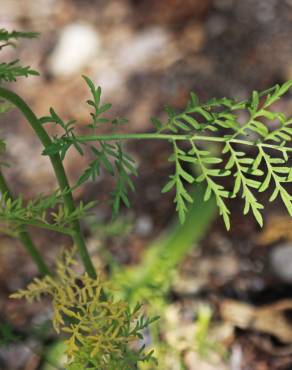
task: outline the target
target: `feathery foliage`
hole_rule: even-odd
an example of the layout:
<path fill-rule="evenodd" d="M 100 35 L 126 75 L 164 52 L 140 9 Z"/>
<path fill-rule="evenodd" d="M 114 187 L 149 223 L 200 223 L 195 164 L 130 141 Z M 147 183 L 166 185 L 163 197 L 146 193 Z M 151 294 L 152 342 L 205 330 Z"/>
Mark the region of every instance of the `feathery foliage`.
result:
<path fill-rule="evenodd" d="M 165 109 L 169 119 L 164 123 L 157 118 L 151 118 L 157 132 L 150 134 L 118 134 L 77 136 L 72 126 L 68 131 L 66 124 L 59 119 L 53 121 L 64 128 L 65 132 L 63 136 L 53 138 L 53 144 L 44 151 L 44 155 L 59 152 L 63 159 L 69 147 L 73 145 L 83 155 L 81 146 L 95 141 L 99 143 L 99 149 L 91 145 L 91 150 L 95 158 L 81 176 L 75 186 L 78 186 L 89 179 L 94 180 L 102 168 L 112 176 L 118 178 L 115 189 L 111 194 L 115 197 L 112 201 L 114 216 L 118 213 L 121 202 L 129 208 L 128 189 L 135 190 L 131 175 L 138 175 L 133 159 L 123 151 L 118 141 L 129 139 L 157 139 L 168 140 L 173 145 L 173 151 L 168 160 L 174 164 L 174 173 L 163 188 L 162 193 L 175 189 L 174 201 L 181 223 L 185 220 L 188 203 L 193 203 L 188 184 L 205 182 L 207 187 L 204 199 L 208 200 L 213 193 L 227 229 L 230 228 L 230 212 L 227 198 L 241 197 L 244 201 L 243 214 L 251 212 L 259 224 L 263 224 L 261 209 L 265 208 L 258 199 L 258 194 L 268 189 L 274 189 L 270 201 L 280 196 L 289 213 L 292 214 L 291 196 L 286 188 L 291 181 L 291 155 L 292 119 L 270 107 L 292 87 L 292 80 L 277 86 L 261 93 L 254 91 L 251 98 L 240 102 L 225 98 L 221 99 L 213 99 L 201 104 L 194 92 L 182 113 L 177 113 L 169 105 Z M 94 108 L 95 112 L 91 114 L 93 122 L 87 126 L 95 131 L 99 124 L 111 124 L 115 121 L 100 115 L 111 108 L 111 104 L 100 105 L 101 87 L 95 88 L 92 81 L 86 76 L 86 81 L 94 98 L 87 103 Z M 208 148 L 208 142 L 221 145 L 220 153 L 215 156 Z M 245 123 L 239 122 L 246 116 Z M 195 173 L 191 166 L 196 168 Z"/>
<path fill-rule="evenodd" d="M 286 187 L 291 181 L 291 157 L 292 117 L 287 118 L 283 113 L 274 110 L 270 107 L 285 94 L 292 86 L 292 81 L 288 81 L 282 85 L 278 85 L 262 93 L 254 91 L 250 99 L 239 102 L 227 98 L 219 99 L 213 99 L 205 103 L 200 103 L 195 94 L 191 92 L 191 98 L 183 112 L 178 114 L 170 107 L 165 107 L 169 119 L 164 124 L 157 118 L 152 119 L 157 131 L 151 138 L 155 139 L 163 138 L 173 143 L 173 152 L 169 159 L 174 165 L 174 173 L 161 192 L 166 192 L 175 187 L 176 193 L 174 200 L 181 222 L 184 222 L 187 209 L 187 203 L 193 202 L 186 185 L 196 182 L 206 182 L 207 188 L 205 195 L 205 201 L 214 193 L 221 216 L 228 230 L 230 226 L 230 212 L 226 199 L 240 197 L 244 200 L 243 214 L 251 212 L 261 226 L 263 222 L 261 211 L 263 207 L 256 194 L 272 188 L 273 192 L 270 201 L 280 196 L 290 215 L 292 214 L 291 196 Z M 214 156 L 205 144 L 209 142 L 222 143 L 221 155 Z M 94 173 L 100 162 L 98 160 L 88 168 L 82 178 L 83 179 Z M 126 194 L 125 187 L 126 182 L 134 190 L 130 179 L 122 183 L 118 181 L 120 194 Z M 98 137 L 100 143 L 110 140 L 119 139 L 118 135 Z M 199 171 L 199 175 L 195 176 L 189 165 L 195 165 Z M 231 178 L 233 183 L 232 187 L 227 187 L 225 178 Z M 137 174 L 132 166 L 127 168 L 131 174 Z M 240 123 L 240 118 L 245 115 L 248 117 L 244 123 Z M 82 141 L 76 136 L 76 143 L 84 144 L 86 140 Z M 128 206 L 128 199 L 122 195 L 123 202 Z M 112 174 L 112 167 L 107 164 L 106 169 Z M 98 103 L 100 100 L 100 88 L 98 88 Z M 135 138 L 143 138 L 143 134 L 138 134 Z M 121 168 L 121 159 L 116 166 Z M 88 141 L 92 141 L 93 137 L 88 136 Z M 113 211 L 118 212 L 118 204 Z M 276 128 L 271 129 L 276 124 Z"/>
<path fill-rule="evenodd" d="M 27 77 L 31 75 L 39 75 L 39 73 L 28 66 L 24 67 L 19 64 L 19 60 L 15 60 L 7 63 L 0 63 L 0 80 L 9 82 L 16 81 L 17 78 L 21 76 Z M 33 38 L 38 37 L 39 34 L 35 32 L 21 32 L 15 31 L 9 32 L 4 29 L 0 29 L 0 50 L 7 46 L 15 47 L 15 41 L 20 38 Z"/>
<path fill-rule="evenodd" d="M 4 193 L 0 200 L 0 221 L 4 222 L 6 227 L 1 229 L 10 235 L 16 235 L 16 233 L 24 225 L 29 225 L 58 232 L 65 234 L 69 234 L 72 232 L 71 225 L 73 221 L 82 218 L 86 215 L 88 210 L 95 206 L 97 202 L 91 202 L 85 205 L 81 201 L 74 211 L 70 213 L 64 205 L 62 196 L 69 191 L 63 192 L 57 191 L 49 196 L 44 196 L 40 195 L 32 200 L 26 203 L 25 205 L 21 196 L 13 200 L 8 195 Z"/>
<path fill-rule="evenodd" d="M 108 290 L 108 286 L 99 276 L 95 279 L 90 278 L 87 273 L 80 275 L 73 269 L 77 263 L 74 257 L 76 251 L 73 247 L 70 251 L 64 249 L 56 264 L 56 273 L 54 277 L 47 276 L 42 279 L 37 278 L 25 289 L 11 295 L 12 298 L 20 299 L 25 298 L 29 301 L 39 300 L 44 295 L 51 295 L 53 306 L 53 325 L 57 333 L 63 332 L 69 335 L 65 342 L 68 361 L 66 368 L 70 370 L 77 369 L 105 369 L 114 370 L 118 368 L 122 370 L 136 369 L 136 364 L 141 361 L 154 361 L 153 352 L 146 353 L 143 346 L 137 346 L 139 340 L 143 339 L 142 332 L 146 328 L 158 318 L 156 317 L 150 319 L 145 317 L 141 311 L 141 305 L 137 304 L 133 310 L 125 301 L 115 301 L 107 291 L 107 300 L 102 299 L 101 290 Z M 130 349 L 131 343 L 137 347 Z"/>
<path fill-rule="evenodd" d="M 157 134 L 167 130 L 176 134 L 171 136 L 175 151 L 168 160 L 175 163 L 175 174 L 170 176 L 170 180 L 161 191 L 166 192 L 175 187 L 176 191 L 175 201 L 181 222 L 185 219 L 186 207 L 185 203 L 192 201 L 183 183 L 206 182 L 207 187 L 205 195 L 207 201 L 212 193 L 216 196 L 217 205 L 228 230 L 230 226 L 230 213 L 226 199 L 241 196 L 245 203 L 243 213 L 247 214 L 250 210 L 261 226 L 263 222 L 261 212 L 264 207 L 257 198 L 257 194 L 268 189 L 273 189 L 270 201 L 280 196 L 290 215 L 292 215 L 292 198 L 288 191 L 288 184 L 292 181 L 291 168 L 291 159 L 292 117 L 286 118 L 282 112 L 276 112 L 269 107 L 283 96 L 292 86 L 292 81 L 288 81 L 281 86 L 277 85 L 273 88 L 263 93 L 253 92 L 251 99 L 240 102 L 236 102 L 230 99 L 213 99 L 206 103 L 200 104 L 193 92 L 184 112 L 176 114 L 173 109 L 167 106 L 168 121 L 164 124 L 158 120 L 154 121 L 157 128 Z M 214 156 L 203 143 L 207 142 L 217 142 L 222 143 L 221 156 Z M 196 164 L 200 172 L 196 178 L 183 167 L 185 163 Z M 228 187 L 220 179 L 226 177 L 233 179 L 233 187 Z M 248 117 L 245 123 L 240 124 L 240 116 L 245 113 Z M 183 140 L 188 149 L 181 149 L 178 144 Z M 278 128 L 271 130 L 269 122 L 276 123 Z M 180 133 L 186 134 L 183 138 Z"/>
<path fill-rule="evenodd" d="M 33 38 L 37 38 L 39 35 L 39 33 L 37 32 L 31 32 L 15 31 L 15 30 L 10 32 L 5 29 L 0 29 L 0 42 L 10 42 L 14 47 L 13 41 L 21 38 L 29 38 L 29 39 Z"/>
<path fill-rule="evenodd" d="M 164 107 L 168 118 L 165 123 L 155 117 L 151 119 L 157 132 L 150 134 L 134 134 L 118 135 L 115 130 L 121 124 L 127 123 L 126 119 L 110 119 L 104 115 L 112 108 L 110 103 L 101 104 L 101 88 L 95 86 L 92 80 L 83 75 L 83 77 L 93 97 L 86 102 L 94 110 L 90 113 L 91 121 L 87 126 L 94 134 L 83 136 L 76 135 L 76 122 L 72 120 L 65 122 L 51 107 L 50 116 L 39 118 L 40 124 L 53 123 L 61 127 L 64 132 L 61 136 L 54 136 L 51 144 L 44 149 L 43 155 L 59 154 L 63 160 L 71 145 L 83 156 L 84 147 L 90 143 L 91 152 L 94 158 L 73 187 L 73 190 L 88 180 L 95 180 L 102 170 L 116 178 L 116 185 L 111 194 L 111 200 L 113 215 L 118 214 L 121 203 L 129 207 L 128 189 L 135 191 L 132 175 L 137 176 L 137 170 L 131 156 L 125 153 L 120 141 L 127 139 L 163 139 L 172 143 L 173 151 L 168 160 L 174 164 L 174 173 L 161 191 L 164 193 L 175 189 L 175 196 L 174 200 L 181 222 L 185 220 L 187 209 L 187 204 L 193 201 L 189 191 L 189 183 L 206 182 L 205 201 L 214 193 L 218 208 L 227 228 L 230 228 L 230 214 L 228 199 L 240 197 L 244 200 L 243 214 L 252 213 L 261 226 L 263 222 L 262 213 L 263 205 L 258 198 L 258 194 L 272 188 L 271 201 L 281 198 L 290 215 L 292 215 L 291 194 L 287 191 L 292 178 L 291 157 L 292 118 L 274 110 L 272 106 L 292 87 L 292 81 L 288 81 L 282 85 L 277 85 L 263 92 L 254 91 L 250 99 L 238 102 L 230 98 L 214 99 L 201 103 L 195 93 L 191 92 L 190 99 L 182 112 L 178 113 L 170 106 Z M 35 37 L 35 33 L 9 33 L 2 31 L 0 35 L 4 41 L 21 37 Z M 99 125 L 110 124 L 113 133 L 106 135 L 96 135 Z M 221 153 L 214 156 L 208 148 L 208 143 L 221 143 Z M 12 80 L 17 77 L 17 72 L 12 70 L 10 75 L 2 75 L 2 78 Z M 97 146 L 93 146 L 91 142 L 97 142 Z M 242 124 L 242 117 L 246 118 Z M 194 166 L 197 172 L 192 171 Z"/>
<path fill-rule="evenodd" d="M 101 138 L 98 142 L 97 146 L 90 145 L 91 154 L 95 157 L 81 175 L 73 188 L 74 189 L 89 180 L 95 181 L 103 170 L 116 179 L 115 186 L 111 193 L 110 202 L 112 206 L 113 217 L 116 217 L 119 211 L 121 203 L 127 207 L 131 207 L 128 196 L 128 190 L 134 191 L 136 189 L 130 176 L 138 176 L 137 170 L 134 164 L 134 160 L 129 154 L 125 152 L 121 143 L 117 141 L 112 144 Z M 74 132 L 76 123 L 73 119 L 65 123 L 58 114 L 51 107 L 50 112 L 50 116 L 40 118 L 40 124 L 53 123 L 63 129 L 63 135 L 52 137 L 52 145 L 44 149 L 43 155 L 52 155 L 58 153 L 63 161 L 68 151 L 72 145 L 80 155 L 84 155 L 84 148 L 88 143 L 85 141 L 80 141 Z M 102 124 L 110 124 L 114 132 L 119 126 L 128 122 L 125 118 L 120 118 L 109 119 L 102 115 L 111 108 L 111 104 L 108 103 L 101 105 L 101 87 L 95 87 L 93 83 L 88 77 L 83 76 L 92 94 L 92 99 L 87 101 L 90 107 L 93 107 L 94 112 L 89 114 L 92 119 L 91 123 L 86 126 L 94 132 Z"/>
<path fill-rule="evenodd" d="M 17 78 L 21 76 L 26 77 L 30 76 L 31 75 L 39 75 L 39 73 L 28 66 L 24 67 L 18 64 L 19 60 L 15 60 L 13 61 L 8 63 L 4 63 L 6 62 L 0 64 L 0 80 L 6 81 L 9 82 L 16 81 Z"/>

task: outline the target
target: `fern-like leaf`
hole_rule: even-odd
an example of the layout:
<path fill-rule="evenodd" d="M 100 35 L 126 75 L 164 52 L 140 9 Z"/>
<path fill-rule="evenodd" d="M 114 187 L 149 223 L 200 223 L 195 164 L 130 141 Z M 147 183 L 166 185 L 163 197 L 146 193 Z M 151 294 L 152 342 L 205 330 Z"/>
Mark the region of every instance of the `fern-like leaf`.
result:
<path fill-rule="evenodd" d="M 53 308 L 53 324 L 56 331 L 65 333 L 67 337 L 65 342 L 68 359 L 67 369 L 116 369 L 127 370 L 131 368 L 135 369 L 138 362 L 154 361 L 153 351 L 147 352 L 142 344 L 138 350 L 131 349 L 132 344 L 143 338 L 143 331 L 159 318 L 146 318 L 141 312 L 141 305 L 137 304 L 132 310 L 127 303 L 120 300 L 116 300 L 107 292 L 107 300 L 102 299 L 102 291 L 107 291 L 108 285 L 99 276 L 95 279 L 91 278 L 85 273 L 81 275 L 76 272 L 74 267 L 77 263 L 75 259 L 75 249 L 64 250 L 57 260 L 55 277 L 47 276 L 41 279 L 36 279 L 24 289 L 12 294 L 11 298 L 19 299 L 24 298 L 30 301 L 38 300 L 44 295 L 48 295 L 52 298 Z"/>
<path fill-rule="evenodd" d="M 0 82 L 3 81 L 9 82 L 16 81 L 17 78 L 23 76 L 23 77 L 27 77 L 33 75 L 39 75 L 39 73 L 28 66 L 24 67 L 18 64 L 19 60 L 14 60 L 14 61 L 7 63 L 4 62 L 0 64 Z"/>
<path fill-rule="evenodd" d="M 238 103 L 230 99 L 213 99 L 206 103 L 200 103 L 195 94 L 191 94 L 191 98 L 183 112 L 177 114 L 172 107 L 165 107 L 169 118 L 165 124 L 155 118 L 151 119 L 157 130 L 157 136 L 163 131 L 170 132 L 169 136 L 175 142 L 174 152 L 169 159 L 175 163 L 175 172 L 161 192 L 166 192 L 176 187 L 175 201 L 180 220 L 184 221 L 187 208 L 186 203 L 191 201 L 185 184 L 194 182 L 191 174 L 185 172 L 179 161 L 183 161 L 195 164 L 200 170 L 201 174 L 195 178 L 196 182 L 206 181 L 207 188 L 204 200 L 208 200 L 212 193 L 215 196 L 220 213 L 223 217 L 227 230 L 230 226 L 230 212 L 226 203 L 227 198 L 241 196 L 244 200 L 243 214 L 251 212 L 259 224 L 263 224 L 262 210 L 264 206 L 258 200 L 257 193 L 265 191 L 269 188 L 273 189 L 270 201 L 274 201 L 279 195 L 291 216 L 291 195 L 288 190 L 292 175 L 291 166 L 291 159 L 292 119 L 286 117 L 283 113 L 271 110 L 271 105 L 280 99 L 292 86 L 292 81 L 288 81 L 282 85 L 278 85 L 262 93 L 254 91 L 250 99 Z M 207 143 L 202 150 L 198 145 L 209 142 L 223 143 L 223 149 L 220 157 L 214 157 L 208 149 Z M 233 189 L 226 189 L 220 177 L 234 177 Z M 191 150 L 187 153 L 177 148 L 177 142 L 183 140 L 191 146 Z M 243 109 L 249 116 L 245 123 L 240 124 L 238 115 Z M 271 129 L 267 121 L 278 122 L 278 127 Z M 245 146 L 245 150 L 237 148 L 239 145 Z M 280 158 L 274 153 L 280 153 Z"/>

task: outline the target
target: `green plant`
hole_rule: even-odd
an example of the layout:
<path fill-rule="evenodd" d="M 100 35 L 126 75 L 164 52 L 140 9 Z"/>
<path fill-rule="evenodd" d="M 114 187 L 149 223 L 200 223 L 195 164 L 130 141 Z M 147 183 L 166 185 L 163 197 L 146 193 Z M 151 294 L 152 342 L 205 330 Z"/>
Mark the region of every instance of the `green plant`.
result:
<path fill-rule="evenodd" d="M 62 330 L 70 335 L 67 341 L 68 369 L 77 369 L 81 366 L 94 369 L 104 365 L 109 369 L 135 369 L 138 361 L 149 361 L 153 359 L 152 352 L 146 353 L 143 346 L 135 350 L 130 345 L 134 339 L 141 338 L 141 331 L 154 321 L 140 314 L 140 305 L 132 311 L 127 302 L 115 301 L 104 283 L 100 280 L 88 252 L 79 222 L 96 203 L 75 205 L 72 192 L 87 180 L 95 180 L 102 170 L 115 178 L 115 187 L 109 196 L 114 218 L 118 213 L 121 205 L 130 206 L 129 191 L 135 191 L 133 176 L 138 176 L 134 160 L 125 150 L 122 142 L 126 140 L 164 140 L 170 143 L 172 150 L 169 160 L 173 165 L 174 171 L 161 192 L 175 191 L 174 200 L 181 224 L 185 222 L 188 203 L 193 203 L 188 184 L 205 182 L 204 201 L 214 198 L 228 230 L 230 226 L 230 212 L 227 199 L 241 196 L 244 200 L 244 214 L 251 212 L 259 224 L 264 223 L 261 212 L 263 206 L 258 199 L 258 193 L 272 189 L 271 201 L 281 198 L 288 211 L 292 215 L 291 196 L 286 185 L 292 181 L 292 172 L 289 162 L 291 155 L 292 119 L 270 107 L 292 87 L 292 81 L 277 85 L 261 93 L 254 91 L 250 99 L 238 102 L 231 99 L 213 99 L 201 104 L 193 92 L 184 110 L 178 113 L 168 105 L 165 109 L 167 116 L 166 123 L 157 118 L 151 118 L 155 131 L 151 133 L 121 134 L 116 131 L 120 125 L 126 124 L 128 120 L 121 118 L 108 119 L 111 103 L 101 104 L 101 87 L 96 88 L 91 80 L 83 76 L 92 96 L 87 102 L 91 109 L 88 135 L 78 135 L 75 130 L 76 121 L 65 122 L 54 109 L 50 108 L 48 116 L 38 118 L 21 97 L 4 87 L 0 86 L 1 112 L 5 112 L 15 106 L 20 110 L 44 146 L 42 154 L 49 157 L 58 183 L 57 191 L 47 196 L 42 195 L 25 205 L 21 196 L 14 198 L 1 171 L 0 174 L 0 189 L 2 193 L 0 208 L 0 218 L 3 223 L 2 231 L 18 237 L 38 267 L 43 279 L 36 279 L 27 289 L 14 294 L 14 298 L 26 297 L 30 299 L 37 299 L 43 294 L 51 294 L 54 308 L 54 324 L 57 331 Z M 75 263 L 72 252 L 66 252 L 64 258 L 58 263 L 56 272 L 51 272 L 26 230 L 27 226 L 39 227 L 69 235 L 84 265 L 85 273 L 78 276 L 72 267 Z M 93 158 L 76 183 L 70 186 L 63 165 L 63 161 L 69 149 L 73 148 L 83 155 L 85 145 L 90 148 Z M 0 82 L 14 81 L 21 76 L 38 75 L 29 67 L 22 67 L 18 61 L 0 64 Z M 7 32 L 0 30 L 0 49 L 13 44 L 13 40 L 23 37 L 36 37 L 34 33 Z M 50 137 L 45 128 L 48 124 L 58 125 L 64 134 Z M 109 134 L 101 135 L 97 132 L 101 125 L 109 125 L 113 131 Z M 218 144 L 219 152 L 216 156 L 206 143 Z M 241 125 L 239 116 L 243 111 L 249 118 Z M 266 121 L 277 121 L 277 128 L 271 130 Z M 1 140 L 0 150 L 4 153 L 5 143 Z M 231 185 L 226 185 L 228 178 Z"/>
<path fill-rule="evenodd" d="M 131 343 L 143 338 L 142 331 L 158 318 L 147 319 L 141 313 L 141 305 L 138 304 L 131 310 L 126 302 L 120 300 L 116 301 L 112 298 L 107 288 L 107 284 L 99 277 L 95 279 L 89 277 L 86 272 L 82 275 L 76 273 L 73 267 L 78 263 L 74 258 L 75 252 L 74 248 L 69 251 L 63 251 L 57 262 L 55 277 L 46 276 L 41 279 L 35 279 L 25 290 L 21 290 L 10 297 L 15 298 L 25 298 L 30 301 L 37 300 L 44 294 L 51 295 L 54 310 L 53 317 L 53 325 L 57 333 L 64 332 L 70 336 L 65 342 L 68 359 L 68 369 L 116 369 L 135 369 L 138 362 L 153 360 L 152 351 L 145 355 L 143 345 L 137 352 L 130 349 Z M 102 289 L 106 294 L 106 300 L 102 296 Z"/>
<path fill-rule="evenodd" d="M 204 203 L 203 196 L 206 188 L 202 184 L 198 184 L 191 196 L 199 198 L 191 205 L 184 224 L 180 224 L 177 220 L 170 228 L 168 232 L 165 232 L 147 247 L 141 258 L 141 262 L 137 265 L 124 268 L 115 265 L 113 266 L 112 281 L 122 294 L 123 298 L 133 303 L 140 300 L 151 300 L 153 307 L 153 299 L 164 300 L 167 294 L 177 267 L 189 251 L 194 248 L 205 234 L 210 224 L 215 217 L 216 205 L 214 197 Z M 196 220 L 196 224 L 194 226 L 194 220 Z"/>

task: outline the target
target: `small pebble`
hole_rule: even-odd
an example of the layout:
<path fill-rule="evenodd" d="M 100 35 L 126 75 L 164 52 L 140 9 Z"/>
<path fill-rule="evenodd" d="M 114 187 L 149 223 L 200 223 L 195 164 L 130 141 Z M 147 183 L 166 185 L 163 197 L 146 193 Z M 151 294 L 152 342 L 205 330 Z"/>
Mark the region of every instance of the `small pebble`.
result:
<path fill-rule="evenodd" d="M 137 220 L 135 228 L 136 233 L 140 236 L 148 236 L 151 232 L 153 228 L 153 223 L 151 218 L 147 215 L 141 215 Z"/>
<path fill-rule="evenodd" d="M 269 258 L 271 267 L 275 275 L 284 282 L 288 283 L 292 283 L 292 244 L 290 243 L 283 243 L 285 244 L 280 244 L 273 249 L 270 254 Z"/>

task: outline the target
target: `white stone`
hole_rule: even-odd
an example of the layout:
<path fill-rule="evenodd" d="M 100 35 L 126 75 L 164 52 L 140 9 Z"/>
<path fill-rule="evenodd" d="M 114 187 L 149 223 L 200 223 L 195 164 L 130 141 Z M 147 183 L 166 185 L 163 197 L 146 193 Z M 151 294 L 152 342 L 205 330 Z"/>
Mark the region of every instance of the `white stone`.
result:
<path fill-rule="evenodd" d="M 270 263 L 275 275 L 283 281 L 287 283 L 292 283 L 292 244 L 290 243 L 283 243 L 285 244 L 280 244 L 273 249 L 270 255 Z"/>
<path fill-rule="evenodd" d="M 98 34 L 92 26 L 84 23 L 74 23 L 66 26 L 62 31 L 58 42 L 49 59 L 48 65 L 49 69 L 54 75 L 61 76 L 68 76 L 78 72 L 92 60 L 97 54 L 100 48 L 100 39 Z"/>

